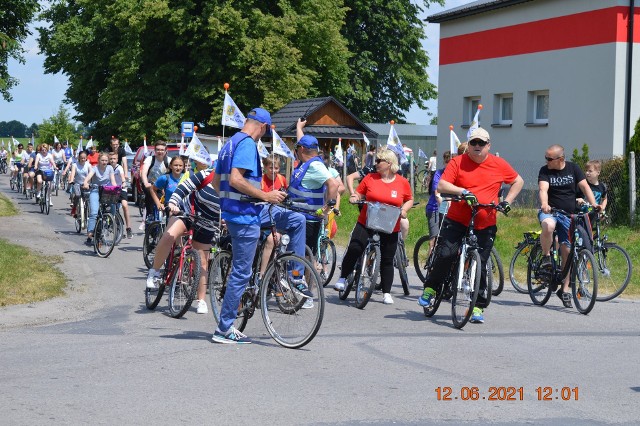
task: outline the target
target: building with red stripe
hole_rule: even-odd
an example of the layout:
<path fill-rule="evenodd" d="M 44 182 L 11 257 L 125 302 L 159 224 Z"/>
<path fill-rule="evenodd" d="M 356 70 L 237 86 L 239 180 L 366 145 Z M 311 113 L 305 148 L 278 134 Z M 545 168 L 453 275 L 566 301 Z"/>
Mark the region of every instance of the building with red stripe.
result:
<path fill-rule="evenodd" d="M 590 158 L 606 158 L 623 154 L 628 140 L 640 115 L 640 10 L 633 0 L 480 0 L 427 17 L 427 21 L 440 24 L 440 47 L 438 121 L 438 148 L 443 151 L 448 149 L 450 123 L 463 141 L 478 104 L 483 104 L 479 122 L 492 136 L 491 150 L 510 160 L 530 160 L 542 164 L 545 149 L 554 142 L 563 145 L 569 158 L 573 149 L 588 143 Z"/>

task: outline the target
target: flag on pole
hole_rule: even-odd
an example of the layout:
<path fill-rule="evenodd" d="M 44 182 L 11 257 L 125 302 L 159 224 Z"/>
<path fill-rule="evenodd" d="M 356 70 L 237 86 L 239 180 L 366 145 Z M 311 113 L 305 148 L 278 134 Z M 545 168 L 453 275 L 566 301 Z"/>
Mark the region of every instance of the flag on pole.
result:
<path fill-rule="evenodd" d="M 368 149 L 369 146 L 371 146 L 371 144 L 365 133 L 363 131 L 363 138 L 364 142 L 366 145 L 365 150 Z"/>
<path fill-rule="evenodd" d="M 356 149 L 354 144 L 353 143 L 348 147 L 347 152 L 352 154 L 356 153 Z"/>
<path fill-rule="evenodd" d="M 93 140 L 91 135 L 89 142 L 88 140 L 88 143 L 87 141 L 86 147 L 87 149 L 94 146 Z"/>
<path fill-rule="evenodd" d="M 259 155 L 262 158 L 267 158 L 269 155 L 269 153 L 261 139 L 259 139 L 257 143 L 257 147 Z"/>
<path fill-rule="evenodd" d="M 273 144 L 272 149 L 273 153 L 279 155 L 286 157 L 295 158 L 293 154 L 286 144 L 277 133 L 274 128 L 272 130 Z"/>
<path fill-rule="evenodd" d="M 133 155 L 134 153 L 131 148 L 127 140 L 125 140 L 124 146 L 124 150 L 127 155 Z"/>
<path fill-rule="evenodd" d="M 338 144 L 336 147 L 334 156 L 337 158 L 338 164 L 343 164 L 344 160 L 344 156 L 341 144 L 341 138 L 339 138 L 338 143 Z"/>
<path fill-rule="evenodd" d="M 147 145 L 146 136 L 144 136 L 143 143 L 143 152 L 146 157 L 149 153 L 149 149 L 148 151 Z M 196 137 L 195 134 L 196 135 L 194 131 L 194 138 Z"/>
<path fill-rule="evenodd" d="M 80 139 L 77 149 L 76 153 L 76 157 L 79 156 L 80 152 L 84 151 L 83 150 L 83 137 L 81 134 Z"/>
<path fill-rule="evenodd" d="M 450 151 L 452 156 L 457 154 L 458 146 L 460 145 L 460 141 L 457 136 L 453 129 L 455 127 L 452 125 L 449 126 L 450 130 Z"/>
<path fill-rule="evenodd" d="M 54 135 L 54 144 L 56 144 L 60 142 L 56 135 Z"/>
<path fill-rule="evenodd" d="M 428 157 L 420 147 L 419 150 L 418 154 L 419 158 L 423 158 L 428 159 Z"/>
<path fill-rule="evenodd" d="M 222 139 L 219 136 L 218 138 L 217 153 L 219 154 L 221 152 L 223 145 Z"/>
<path fill-rule="evenodd" d="M 184 133 L 181 134 L 181 139 L 179 153 L 180 156 L 184 156 L 185 154 L 185 146 L 184 137 Z"/>
<path fill-rule="evenodd" d="M 211 158 L 208 152 L 197 136 L 195 132 L 186 150 L 188 157 L 198 162 L 206 164 L 209 168 L 211 166 L 212 162 Z M 145 142 L 146 144 L 146 137 Z"/>
<path fill-rule="evenodd" d="M 35 146 L 35 138 L 33 132 L 31 138 L 31 140 L 30 141 L 33 146 Z M 14 138 L 14 145 L 17 142 Z"/>
<path fill-rule="evenodd" d="M 224 126 L 227 126 L 241 129 L 244 125 L 245 117 L 232 99 L 225 90 L 225 95 L 223 109 L 221 124 Z"/>
<path fill-rule="evenodd" d="M 397 133 L 393 124 L 391 124 L 390 130 L 387 142 L 387 148 L 394 152 L 399 157 L 399 161 L 401 165 L 409 161 L 408 160 L 404 151 Z"/>
<path fill-rule="evenodd" d="M 479 104 L 473 119 L 467 133 L 467 142 L 474 130 L 476 130 L 479 126 L 479 114 L 483 107 L 481 104 Z"/>

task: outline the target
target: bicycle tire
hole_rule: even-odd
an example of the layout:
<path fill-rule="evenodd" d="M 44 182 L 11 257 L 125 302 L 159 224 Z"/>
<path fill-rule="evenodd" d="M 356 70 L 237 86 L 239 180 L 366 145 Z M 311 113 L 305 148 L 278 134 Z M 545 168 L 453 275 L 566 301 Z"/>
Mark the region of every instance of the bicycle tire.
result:
<path fill-rule="evenodd" d="M 355 280 L 355 301 L 357 309 L 363 309 L 367 305 L 375 288 L 379 273 L 381 256 L 379 246 L 370 244 L 366 247 L 361 259 L 360 270 Z"/>
<path fill-rule="evenodd" d="M 74 201 L 74 203 L 76 207 L 75 212 L 76 212 L 74 220 L 75 220 L 75 228 L 77 233 L 80 233 L 82 230 L 82 223 L 84 212 L 84 204 L 81 197 L 78 198 L 78 199 Z"/>
<path fill-rule="evenodd" d="M 346 277 L 345 282 L 345 286 L 344 290 L 340 290 L 338 295 L 340 300 L 346 300 L 348 296 L 353 288 L 353 285 L 357 274 L 356 272 L 352 272 Z M 356 268 L 360 267 L 356 264 Z"/>
<path fill-rule="evenodd" d="M 436 295 L 433 303 L 429 306 L 423 307 L 423 312 L 425 316 L 430 318 L 436 313 L 443 299 L 444 292 L 443 289 L 445 287 L 441 287 L 439 291 L 436 289 Z M 446 286 L 450 286 L 450 283 L 448 281 L 444 281 Z"/>
<path fill-rule="evenodd" d="M 487 268 L 487 273 L 491 272 L 492 278 L 492 287 L 491 292 L 492 296 L 497 296 L 503 291 L 504 287 L 504 273 L 503 264 L 500 256 L 495 247 L 492 247 L 490 256 L 491 262 L 491 269 Z"/>
<path fill-rule="evenodd" d="M 542 259 L 542 250 L 539 242 L 537 242 L 531 250 L 528 258 L 527 275 L 527 283 L 528 293 L 534 305 L 543 306 L 547 303 L 552 293 L 553 270 L 553 266 L 543 270 L 539 267 Z"/>
<path fill-rule="evenodd" d="M 471 250 L 465 260 L 464 264 L 458 264 L 456 279 L 454 283 L 453 294 L 451 300 L 452 318 L 454 326 L 459 329 L 463 328 L 467 323 L 471 317 L 478 296 L 481 276 L 481 259 L 477 250 Z"/>
<path fill-rule="evenodd" d="M 10 188 L 13 192 L 16 188 L 16 183 L 13 177 L 12 179 L 11 177 L 10 182 Z"/>
<path fill-rule="evenodd" d="M 210 303 L 212 308 L 212 312 L 216 325 L 220 322 L 220 316 L 222 305 L 226 291 L 226 284 L 232 268 L 232 255 L 231 251 L 225 250 L 219 250 L 210 261 L 208 276 L 208 284 L 210 296 Z M 245 315 L 245 311 L 241 301 L 238 311 L 237 318 L 233 325 L 237 329 L 242 332 L 246 326 L 249 316 Z"/>
<path fill-rule="evenodd" d="M 317 260 L 320 266 L 320 270 L 319 272 L 321 281 L 324 288 L 329 284 L 335 272 L 337 260 L 336 261 L 337 254 L 335 244 L 331 239 L 324 237 L 320 243 L 320 250 Z"/>
<path fill-rule="evenodd" d="M 118 245 L 121 241 L 123 239 L 125 230 L 124 221 L 118 209 L 116 212 L 114 216 L 115 220 L 116 228 L 116 237 L 115 244 Z"/>
<path fill-rule="evenodd" d="M 178 264 L 179 270 L 175 273 L 169 289 L 169 314 L 174 318 L 180 318 L 187 312 L 196 296 L 200 278 L 201 270 L 201 261 L 199 252 L 196 249 L 190 248 L 184 252 L 182 259 L 182 265 Z"/>
<path fill-rule="evenodd" d="M 148 310 L 154 310 L 157 306 L 161 300 L 165 290 L 164 278 L 162 282 L 157 289 L 153 289 L 145 288 L 145 304 Z"/>
<path fill-rule="evenodd" d="M 595 251 L 596 264 L 598 273 L 598 288 L 597 301 L 608 301 L 617 297 L 624 292 L 630 281 L 632 272 L 632 264 L 628 253 L 621 247 L 617 244 L 608 242 L 602 246 L 598 247 Z"/>
<path fill-rule="evenodd" d="M 525 243 L 521 243 L 519 247 L 516 250 L 510 262 L 509 269 L 509 276 L 511 284 L 516 291 L 523 294 L 528 294 L 527 279 L 527 268 L 532 249 L 536 247 Z"/>
<path fill-rule="evenodd" d="M 45 214 L 48 215 L 50 214 L 51 206 L 51 194 L 50 185 L 46 183 L 43 196 L 44 200 L 44 206 Z"/>
<path fill-rule="evenodd" d="M 42 213 L 44 214 L 45 209 L 44 198 L 44 194 L 41 194 L 40 198 L 38 200 L 38 204 L 40 208 L 41 212 Z"/>
<path fill-rule="evenodd" d="M 96 223 L 93 239 L 94 247 L 94 251 L 99 257 L 104 258 L 108 257 L 111 253 L 115 245 L 116 232 L 115 225 L 115 221 L 113 217 L 110 213 L 103 213 Z"/>
<path fill-rule="evenodd" d="M 403 243 L 398 242 L 398 243 L 395 255 L 395 262 L 398 269 L 399 275 L 405 297 L 410 295 L 409 283 L 408 276 L 406 268 L 406 257 L 403 253 Z"/>
<path fill-rule="evenodd" d="M 486 281 L 487 291 L 485 295 L 486 302 L 487 306 L 488 306 L 493 296 L 493 288 L 495 279 L 491 271 L 495 269 L 493 265 L 492 256 L 490 255 L 485 265 L 486 269 Z"/>
<path fill-rule="evenodd" d="M 160 222 L 153 222 L 146 227 L 145 228 L 145 233 L 143 241 L 143 256 L 144 262 L 147 268 L 152 268 L 155 255 L 155 250 L 160 240 L 164 230 L 164 225 Z"/>
<path fill-rule="evenodd" d="M 575 306 L 578 311 L 582 314 L 587 315 L 593 308 L 597 299 L 598 287 L 598 274 L 596 271 L 596 261 L 593 254 L 590 250 L 582 248 L 578 251 L 576 255 L 571 273 L 572 293 Z"/>
<path fill-rule="evenodd" d="M 323 289 L 315 266 L 306 259 L 290 254 L 284 254 L 279 256 L 268 265 L 259 293 L 261 312 L 264 324 L 272 338 L 280 345 L 287 348 L 300 348 L 312 341 L 319 330 L 323 319 L 325 303 Z M 300 297 L 293 290 L 290 282 L 289 267 L 294 262 L 302 265 L 309 289 L 314 293 L 312 299 L 312 306 L 306 308 L 305 297 Z"/>
<path fill-rule="evenodd" d="M 60 182 L 60 178 L 59 173 L 56 173 L 56 180 L 54 185 L 55 193 L 55 194 L 53 195 L 58 196 L 59 192 Z"/>
<path fill-rule="evenodd" d="M 422 283 L 426 282 L 428 262 L 429 252 L 429 244 L 430 236 L 424 236 L 419 238 L 414 247 L 413 255 L 413 259 L 414 267 L 419 278 Z"/>

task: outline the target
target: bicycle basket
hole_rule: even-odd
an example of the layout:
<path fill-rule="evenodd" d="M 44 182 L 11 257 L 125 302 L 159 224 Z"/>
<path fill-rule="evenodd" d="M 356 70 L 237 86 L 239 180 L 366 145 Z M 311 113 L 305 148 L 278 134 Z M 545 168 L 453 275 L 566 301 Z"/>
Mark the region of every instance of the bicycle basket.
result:
<path fill-rule="evenodd" d="M 109 186 L 105 185 L 100 188 L 100 203 L 105 204 L 114 204 L 120 202 L 121 186 Z"/>
<path fill-rule="evenodd" d="M 43 178 L 45 181 L 53 181 L 54 177 L 54 171 L 52 170 L 42 170 Z"/>
<path fill-rule="evenodd" d="M 402 208 L 378 202 L 369 202 L 367 206 L 367 214 L 366 227 L 373 230 L 389 234 L 392 233 L 398 221 Z"/>

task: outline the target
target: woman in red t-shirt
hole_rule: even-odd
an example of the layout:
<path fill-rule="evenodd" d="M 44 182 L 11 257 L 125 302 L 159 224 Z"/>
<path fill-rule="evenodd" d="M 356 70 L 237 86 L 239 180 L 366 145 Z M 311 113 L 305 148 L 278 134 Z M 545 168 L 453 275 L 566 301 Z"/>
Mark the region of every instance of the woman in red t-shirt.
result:
<path fill-rule="evenodd" d="M 381 265 L 380 270 L 381 282 L 383 293 L 383 303 L 392 304 L 393 300 L 390 294 L 394 276 L 393 260 L 395 255 L 400 227 L 400 218 L 406 218 L 408 210 L 413 206 L 413 200 L 410 185 L 406 178 L 396 174 L 399 168 L 397 157 L 392 151 L 384 148 L 377 154 L 376 165 L 376 172 L 368 174 L 360 183 L 355 192 L 350 195 L 350 202 L 356 202 L 365 199 L 371 202 L 379 202 L 399 207 L 403 209 L 391 235 L 380 232 Z M 367 207 L 366 204 L 360 213 L 356 226 L 353 231 L 347 252 L 343 259 L 340 279 L 334 285 L 334 289 L 340 291 L 344 289 L 346 277 L 351 273 L 358 259 L 365 250 L 368 238 L 374 232 L 366 229 Z"/>
<path fill-rule="evenodd" d="M 279 174 L 280 166 L 280 157 L 267 157 L 262 160 L 263 165 L 262 190 L 266 192 L 283 189 L 286 190 L 288 186 L 285 176 Z"/>

